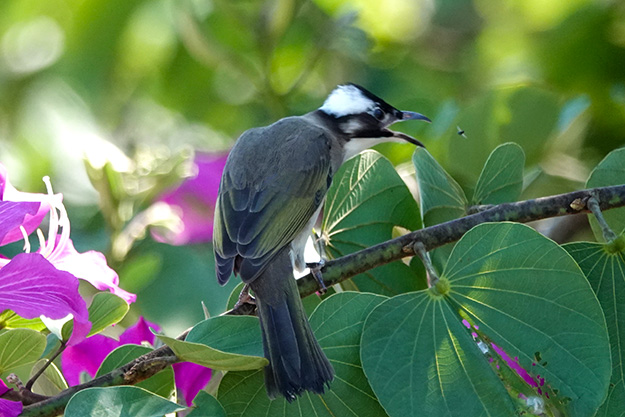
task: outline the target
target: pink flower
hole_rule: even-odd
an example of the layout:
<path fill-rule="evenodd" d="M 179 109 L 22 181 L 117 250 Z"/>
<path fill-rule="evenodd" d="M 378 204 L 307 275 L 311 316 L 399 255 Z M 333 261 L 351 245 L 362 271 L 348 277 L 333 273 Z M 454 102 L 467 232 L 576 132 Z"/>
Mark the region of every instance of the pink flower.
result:
<path fill-rule="evenodd" d="M 43 316 L 53 319 L 61 319 L 70 314 L 74 317 L 74 330 L 68 344 L 74 344 L 85 338 L 91 327 L 85 302 L 78 293 L 78 280 L 70 273 L 58 270 L 40 254 L 32 253 L 23 253 L 15 256 L 10 262 L 0 269 L 0 311 L 10 309 L 20 316 L 29 319 Z"/>
<path fill-rule="evenodd" d="M 153 236 L 159 241 L 177 245 L 192 243 L 210 242 L 212 240 L 214 211 L 221 177 L 226 162 L 227 154 L 216 154 L 198 153 L 195 157 L 195 163 L 197 167 L 197 175 L 193 178 L 185 180 L 178 188 L 163 195 L 160 200 L 177 209 L 180 215 L 183 225 L 182 229 L 171 233 L 163 233 L 159 231 L 153 231 Z"/>
<path fill-rule="evenodd" d="M 78 277 L 86 280 L 99 289 L 107 289 L 130 302 L 134 301 L 136 296 L 118 288 L 118 275 L 108 267 L 102 254 L 92 251 L 81 254 L 75 250 L 69 237 L 70 231 L 70 223 L 60 194 L 53 194 L 49 178 L 43 178 L 48 190 L 48 194 L 36 194 L 19 192 L 9 183 L 4 165 L 0 164 L 0 191 L 2 195 L 0 202 L 0 236 L 3 242 L 16 241 L 13 236 L 18 232 L 25 240 L 25 253 L 20 254 L 11 259 L 0 257 L 0 310 L 8 309 L 25 318 L 39 317 L 53 319 L 74 318 L 74 330 L 69 341 L 70 345 L 76 344 L 85 338 L 91 328 L 85 303 L 78 293 Z M 27 235 L 39 225 L 44 215 L 49 212 L 50 217 L 47 240 L 41 231 L 37 229 L 40 247 L 35 253 L 31 253 Z"/>
<path fill-rule="evenodd" d="M 81 384 L 81 375 L 84 371 L 92 378 L 95 376 L 98 369 L 103 361 L 109 353 L 119 346 L 119 342 L 114 339 L 103 335 L 98 334 L 90 337 L 73 346 L 67 347 L 62 355 L 62 370 L 66 380 L 70 386 Z"/>

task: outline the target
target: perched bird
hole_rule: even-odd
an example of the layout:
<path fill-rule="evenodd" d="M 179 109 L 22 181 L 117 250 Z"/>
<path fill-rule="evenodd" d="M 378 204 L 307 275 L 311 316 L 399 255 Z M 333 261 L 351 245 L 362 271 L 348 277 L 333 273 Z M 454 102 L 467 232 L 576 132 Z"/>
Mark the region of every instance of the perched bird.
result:
<path fill-rule="evenodd" d="M 430 120 L 419 113 L 398 110 L 362 87 L 354 84 L 345 84 L 334 89 L 320 108 L 305 115 L 283 118 L 268 126 L 250 129 L 242 134 L 230 152 L 224 169 L 214 216 L 214 246 L 218 282 L 224 285 L 234 271 L 254 293 L 260 321 L 265 357 L 270 361 L 265 370 L 265 383 L 268 396 L 272 399 L 279 394 L 291 401 L 306 390 L 321 394 L 333 379 L 335 371 L 315 338 L 308 323 L 293 274 L 293 268 L 302 271 L 306 266 L 303 256 L 305 244 L 318 217 L 334 175 L 344 162 L 361 151 L 382 142 L 405 141 L 423 147 L 419 141 L 406 134 L 389 130 L 388 126 L 398 121 L 409 120 Z"/>

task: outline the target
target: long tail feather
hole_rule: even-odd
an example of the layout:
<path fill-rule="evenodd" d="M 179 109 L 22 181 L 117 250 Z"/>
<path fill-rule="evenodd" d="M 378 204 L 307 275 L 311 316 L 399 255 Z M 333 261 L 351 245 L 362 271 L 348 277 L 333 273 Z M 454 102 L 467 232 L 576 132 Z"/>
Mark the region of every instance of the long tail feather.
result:
<path fill-rule="evenodd" d="M 334 376 L 334 370 L 315 338 L 306 317 L 293 275 L 290 257 L 286 248 L 272 260 L 270 264 L 260 276 L 250 284 L 256 298 L 259 311 L 265 356 L 270 362 L 265 371 L 265 382 L 268 395 L 272 399 L 281 394 L 290 402 L 306 390 L 321 394 Z"/>

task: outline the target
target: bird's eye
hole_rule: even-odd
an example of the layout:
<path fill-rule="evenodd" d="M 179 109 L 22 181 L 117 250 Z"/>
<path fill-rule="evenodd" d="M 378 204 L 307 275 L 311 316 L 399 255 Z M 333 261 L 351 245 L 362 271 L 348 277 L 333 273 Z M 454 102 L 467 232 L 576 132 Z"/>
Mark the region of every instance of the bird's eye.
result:
<path fill-rule="evenodd" d="M 373 111 L 372 115 L 378 120 L 382 120 L 384 117 L 384 111 L 379 108 L 375 108 Z"/>

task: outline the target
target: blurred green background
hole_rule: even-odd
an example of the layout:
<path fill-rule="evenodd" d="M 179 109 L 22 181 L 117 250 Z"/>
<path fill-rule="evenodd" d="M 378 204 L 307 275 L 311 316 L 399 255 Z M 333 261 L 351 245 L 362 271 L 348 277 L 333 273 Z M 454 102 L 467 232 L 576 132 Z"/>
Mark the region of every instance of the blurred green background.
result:
<path fill-rule="evenodd" d="M 202 300 L 211 314 L 221 313 L 233 284 L 223 289 L 214 283 L 212 249 L 208 243 L 173 247 L 137 233 L 127 251 L 113 257 L 111 242 L 135 216 L 150 206 L 155 194 L 189 174 L 175 162 L 192 150 L 225 153 L 243 130 L 317 108 L 336 84 L 356 81 L 401 109 L 418 111 L 434 119 L 431 125 L 408 123 L 397 128 L 418 137 L 470 195 L 488 154 L 500 143 L 515 141 L 524 148 L 527 158 L 524 198 L 581 189 L 591 169 L 607 152 L 625 144 L 625 3 L 617 0 L 384 0 L 264 0 L 5 0 L 0 3 L 0 161 L 7 166 L 12 182 L 23 191 L 45 191 L 41 176 L 50 175 L 56 192 L 63 192 L 72 225 L 72 237 L 78 250 L 96 249 L 104 252 L 120 275 L 123 288 L 139 293 L 130 320 L 140 314 L 162 325 L 171 336 L 203 318 Z M 122 181 L 116 208 L 123 211 L 130 183 L 141 186 L 141 178 L 157 178 L 139 198 L 137 193 L 117 226 L 105 207 L 110 203 L 106 188 Z M 378 147 L 411 182 L 411 146 L 394 144 Z M 95 176 L 102 174 L 107 180 L 94 188 L 85 169 L 85 156 Z"/>

